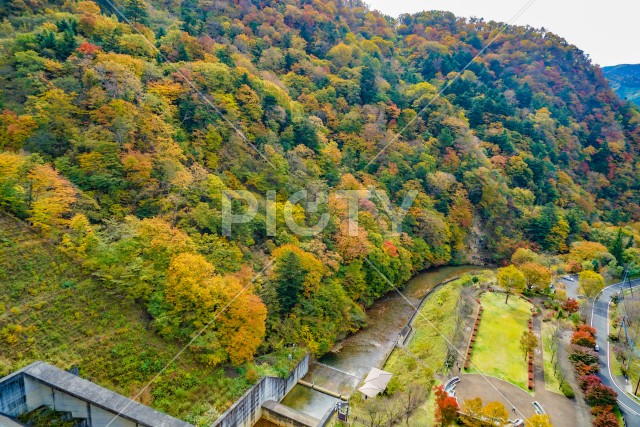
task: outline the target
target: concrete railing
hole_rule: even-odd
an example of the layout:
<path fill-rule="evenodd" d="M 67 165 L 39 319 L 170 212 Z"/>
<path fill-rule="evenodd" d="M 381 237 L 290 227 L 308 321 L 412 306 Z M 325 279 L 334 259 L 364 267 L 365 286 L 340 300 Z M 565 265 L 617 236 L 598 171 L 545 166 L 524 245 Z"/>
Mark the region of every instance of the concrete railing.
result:
<path fill-rule="evenodd" d="M 333 416 L 336 411 L 336 407 L 333 407 L 328 410 L 318 424 L 318 427 L 323 427 L 327 426 L 330 422 Z"/>

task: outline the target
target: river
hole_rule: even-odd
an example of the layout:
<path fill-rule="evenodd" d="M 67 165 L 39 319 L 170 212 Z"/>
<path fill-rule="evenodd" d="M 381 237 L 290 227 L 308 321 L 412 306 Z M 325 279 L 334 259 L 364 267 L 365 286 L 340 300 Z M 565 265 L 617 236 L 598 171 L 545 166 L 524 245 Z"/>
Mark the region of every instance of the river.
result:
<path fill-rule="evenodd" d="M 439 284 L 462 274 L 482 270 L 482 267 L 472 266 L 448 266 L 431 269 L 419 274 L 409 281 L 402 290 L 403 295 L 409 300 L 411 305 L 395 291 L 380 299 L 367 311 L 368 323 L 367 327 L 337 343 L 331 351 L 319 360 L 318 364 L 312 364 L 308 373 L 304 380 L 329 389 L 350 395 L 363 377 L 367 374 L 372 367 L 379 367 L 388 353 L 392 349 L 399 334 L 414 313 L 414 309 L 431 290 Z M 281 403 L 309 415 L 319 419 L 336 403 L 336 399 L 297 384 Z"/>

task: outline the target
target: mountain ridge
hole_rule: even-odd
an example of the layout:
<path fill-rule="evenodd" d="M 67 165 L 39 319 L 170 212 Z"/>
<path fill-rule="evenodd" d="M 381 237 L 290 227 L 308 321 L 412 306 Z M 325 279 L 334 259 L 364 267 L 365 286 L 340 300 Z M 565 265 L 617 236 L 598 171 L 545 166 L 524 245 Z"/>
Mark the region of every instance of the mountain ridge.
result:
<path fill-rule="evenodd" d="M 612 87 L 621 98 L 640 106 L 640 64 L 621 64 L 615 66 L 603 67 L 603 71 L 605 75 L 610 82 Z"/>

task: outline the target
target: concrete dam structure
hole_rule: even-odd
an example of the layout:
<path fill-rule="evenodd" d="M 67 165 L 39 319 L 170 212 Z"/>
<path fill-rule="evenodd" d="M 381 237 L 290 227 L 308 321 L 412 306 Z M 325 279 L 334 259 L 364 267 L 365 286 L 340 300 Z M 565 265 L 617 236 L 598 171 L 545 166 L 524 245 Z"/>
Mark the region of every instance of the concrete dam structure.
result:
<path fill-rule="evenodd" d="M 43 411 L 55 412 L 65 420 L 72 420 L 77 427 L 195 427 L 193 425 L 150 408 L 71 373 L 43 362 L 39 361 L 0 379 L 0 427 L 18 427 L 26 425 L 19 421 L 18 417 Z M 250 389 L 237 401 L 214 423 L 212 427 L 252 427 L 261 417 L 281 426 L 302 427 L 316 427 L 327 422 L 306 415 L 280 404 L 280 400 L 288 393 L 309 370 L 309 356 L 306 355 L 287 378 L 271 377 L 264 377 Z"/>
<path fill-rule="evenodd" d="M 15 419 L 21 415 L 45 407 L 65 414 L 69 417 L 77 420 L 77 424 L 89 427 L 158 427 L 193 427 L 192 425 L 148 407 L 75 375 L 43 362 L 36 362 L 1 379 L 0 386 L 0 425 L 22 425 Z"/>

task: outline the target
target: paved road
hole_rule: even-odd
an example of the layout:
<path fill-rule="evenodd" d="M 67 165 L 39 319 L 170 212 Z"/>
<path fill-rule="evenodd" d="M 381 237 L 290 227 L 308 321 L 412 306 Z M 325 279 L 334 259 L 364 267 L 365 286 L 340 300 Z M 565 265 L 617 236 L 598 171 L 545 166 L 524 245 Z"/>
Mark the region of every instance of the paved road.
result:
<path fill-rule="evenodd" d="M 609 323 L 609 311 L 611 298 L 620 291 L 621 283 L 607 287 L 596 298 L 592 311 L 591 320 L 591 325 L 597 329 L 597 343 L 600 347 L 599 359 L 600 357 L 601 370 L 599 375 L 603 383 L 613 388 L 618 394 L 618 402 L 626 422 L 626 426 L 636 427 L 640 427 L 640 403 L 628 396 L 615 379 L 611 372 L 609 364 L 608 356 L 610 352 L 610 347 L 608 339 Z M 640 287 L 640 279 L 630 282 L 633 288 Z M 628 284 L 626 284 L 624 289 L 628 289 Z"/>
<path fill-rule="evenodd" d="M 535 413 L 532 401 L 539 400 L 543 407 L 550 414 L 553 425 L 557 427 L 576 427 L 575 416 L 575 411 L 572 405 L 572 401 L 549 391 L 546 400 L 539 399 L 541 391 L 535 390 L 535 398 L 522 389 L 510 383 L 494 377 L 488 377 L 477 374 L 469 374 L 463 373 L 460 377 L 460 382 L 455 391 L 459 402 L 479 397 L 486 403 L 496 401 L 501 402 L 509 412 L 509 417 L 513 419 L 519 418 L 523 419 L 532 417 Z M 544 390 L 544 383 L 541 388 Z M 515 411 L 510 410 L 515 407 Z"/>

